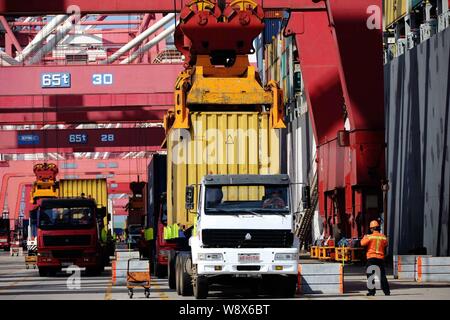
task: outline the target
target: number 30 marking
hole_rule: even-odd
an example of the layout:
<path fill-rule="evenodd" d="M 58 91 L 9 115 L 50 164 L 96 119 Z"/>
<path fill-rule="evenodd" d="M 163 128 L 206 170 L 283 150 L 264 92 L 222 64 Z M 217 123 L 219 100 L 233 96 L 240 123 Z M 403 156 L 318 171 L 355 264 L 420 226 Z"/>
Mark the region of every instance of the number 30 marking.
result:
<path fill-rule="evenodd" d="M 93 74 L 92 79 L 93 86 L 94 85 L 112 85 L 113 83 L 113 75 L 111 74 Z"/>

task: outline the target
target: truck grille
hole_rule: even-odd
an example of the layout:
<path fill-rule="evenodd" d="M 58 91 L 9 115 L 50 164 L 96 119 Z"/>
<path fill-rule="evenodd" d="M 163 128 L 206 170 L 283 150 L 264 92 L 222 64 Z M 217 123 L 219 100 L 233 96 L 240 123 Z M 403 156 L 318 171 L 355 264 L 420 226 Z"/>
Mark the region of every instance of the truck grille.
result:
<path fill-rule="evenodd" d="M 246 230 L 238 229 L 240 230 L 220 229 L 206 229 L 202 231 L 202 241 L 205 246 L 210 247 L 244 248 L 284 248 L 291 247 L 293 243 L 293 235 L 291 230 Z"/>
<path fill-rule="evenodd" d="M 85 246 L 89 245 L 91 240 L 91 236 L 87 235 L 76 235 L 72 236 L 45 236 L 43 237 L 44 245 L 47 246 Z"/>

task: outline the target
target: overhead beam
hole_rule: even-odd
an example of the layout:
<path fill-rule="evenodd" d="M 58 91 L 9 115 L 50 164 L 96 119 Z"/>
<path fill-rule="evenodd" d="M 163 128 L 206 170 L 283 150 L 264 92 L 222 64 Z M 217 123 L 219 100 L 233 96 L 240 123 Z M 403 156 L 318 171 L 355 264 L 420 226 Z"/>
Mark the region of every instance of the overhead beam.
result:
<path fill-rule="evenodd" d="M 0 0 L 0 14 L 11 15 L 32 15 L 55 14 L 65 14 L 71 5 L 77 5 L 83 14 L 92 14 L 107 13 L 111 14 L 134 13 L 160 13 L 179 12 L 187 0 L 139 0 L 135 1 L 121 0 L 48 0 L 44 1 L 40 0 Z M 263 5 L 265 9 L 311 9 L 324 8 L 324 1 L 320 1 L 316 3 L 311 0 L 256 0 L 256 2 Z"/>
<path fill-rule="evenodd" d="M 72 124 L 95 123 L 112 123 L 135 122 L 161 122 L 168 108 L 157 108 L 145 106 L 138 106 L 134 107 L 127 107 L 125 111 L 123 107 L 115 108 L 85 108 L 82 110 L 77 109 L 69 111 L 54 110 L 42 112 L 35 108 L 23 108 L 14 112 L 5 113 L 4 109 L 0 108 L 0 125 L 12 125 L 53 124 Z"/>
<path fill-rule="evenodd" d="M 82 13 L 96 14 L 103 13 L 129 13 L 174 12 L 174 6 L 178 12 L 182 6 L 183 0 L 140 0 L 136 1 L 118 0 L 98 0 L 94 1 L 90 0 L 48 0 L 44 1 L 40 0 L 0 0 L 0 14 L 17 15 L 31 15 L 48 14 L 65 13 L 70 6 L 75 5 L 80 8 Z"/>
<path fill-rule="evenodd" d="M 47 95 L 73 95 L 109 94 L 164 93 L 172 93 L 177 76 L 183 69 L 182 64 L 146 64 L 144 65 L 93 65 L 33 66 L 26 67 L 18 66 L 13 66 L 1 69 L 0 86 L 0 96 Z M 59 74 L 52 79 L 52 74 Z"/>
<path fill-rule="evenodd" d="M 138 150 L 153 152 L 161 150 L 161 145 L 164 139 L 165 133 L 163 127 L 151 127 L 149 128 L 122 128 L 118 129 L 114 128 L 106 129 L 71 129 L 23 130 L 4 130 L 0 131 L 0 153 L 7 154 L 41 153 L 58 152 L 70 153 L 73 152 L 129 152 Z"/>

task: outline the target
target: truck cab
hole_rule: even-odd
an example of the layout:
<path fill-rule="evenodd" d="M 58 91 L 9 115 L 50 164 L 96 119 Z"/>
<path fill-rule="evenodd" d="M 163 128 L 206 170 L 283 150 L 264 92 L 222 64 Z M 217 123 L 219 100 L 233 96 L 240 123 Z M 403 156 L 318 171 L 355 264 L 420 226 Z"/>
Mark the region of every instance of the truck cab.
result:
<path fill-rule="evenodd" d="M 191 258 L 193 291 L 196 298 L 206 298 L 209 285 L 225 278 L 257 278 L 265 284 L 281 290 L 280 295 L 291 296 L 295 294 L 298 268 L 298 248 L 294 247 L 293 215 L 289 201 L 290 184 L 288 175 L 205 175 L 199 187 L 197 206 L 197 219 L 192 236 L 189 240 L 192 255 L 180 254 L 179 263 L 183 264 Z M 193 210 L 194 186 L 188 186 L 186 190 L 186 207 Z M 184 289 L 189 290 L 189 283 L 183 283 Z M 179 279 L 184 276 L 179 274 Z"/>
<path fill-rule="evenodd" d="M 81 268 L 86 268 L 87 273 L 97 274 L 101 272 L 105 264 L 107 252 L 106 248 L 102 243 L 101 234 L 103 218 L 99 212 L 96 203 L 93 199 L 79 198 L 67 198 L 63 199 L 44 199 L 40 201 L 37 212 L 37 222 L 38 232 L 37 251 L 38 253 L 37 264 L 41 276 L 55 273 L 63 267 L 75 265 Z"/>
<path fill-rule="evenodd" d="M 132 248 L 133 249 L 138 247 L 139 241 L 141 238 L 143 229 L 142 225 L 138 224 L 132 224 L 127 227 L 128 241 L 131 249 Z"/>
<path fill-rule="evenodd" d="M 0 217 L 0 249 L 2 249 L 5 251 L 9 251 L 10 247 L 10 223 L 9 219 L 4 219 Z"/>

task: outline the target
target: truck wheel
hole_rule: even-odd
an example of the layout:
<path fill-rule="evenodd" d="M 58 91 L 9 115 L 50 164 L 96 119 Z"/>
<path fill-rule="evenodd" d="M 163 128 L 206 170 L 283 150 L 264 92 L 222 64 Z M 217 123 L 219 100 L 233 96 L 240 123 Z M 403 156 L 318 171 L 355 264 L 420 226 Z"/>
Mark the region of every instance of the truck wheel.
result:
<path fill-rule="evenodd" d="M 49 268 L 48 273 L 48 275 L 52 277 L 56 276 L 56 275 L 59 270 L 58 268 Z"/>
<path fill-rule="evenodd" d="M 194 277 L 193 288 L 193 292 L 196 299 L 206 299 L 208 295 L 208 280 L 206 277 L 202 276 L 196 276 Z"/>
<path fill-rule="evenodd" d="M 182 274 L 181 265 L 181 256 L 179 255 L 177 255 L 175 261 L 176 259 L 175 266 L 176 273 L 175 277 L 176 287 L 176 291 L 179 296 L 181 296 L 181 272 Z"/>
<path fill-rule="evenodd" d="M 158 278 L 165 278 L 166 276 L 167 271 L 167 267 L 166 267 L 163 265 L 156 263 L 155 272 L 155 276 Z"/>
<path fill-rule="evenodd" d="M 41 268 L 38 268 L 39 275 L 40 277 L 44 277 L 48 275 L 48 269 L 43 267 L 39 267 Z"/>
<path fill-rule="evenodd" d="M 289 275 L 285 276 L 282 276 L 282 279 L 279 279 L 279 286 L 277 286 L 276 294 L 278 297 L 287 298 L 291 298 L 295 296 L 297 285 L 297 277 L 294 275 Z"/>
<path fill-rule="evenodd" d="M 167 268 L 168 276 L 168 284 L 170 289 L 176 289 L 176 271 L 175 267 L 176 257 L 176 253 L 174 250 L 170 250 L 172 251 L 169 251 L 168 260 L 168 270 Z"/>
<path fill-rule="evenodd" d="M 89 276 L 100 276 L 103 270 L 103 268 L 98 267 L 95 267 L 91 268 L 86 268 L 86 274 Z"/>
<path fill-rule="evenodd" d="M 191 276 L 192 272 L 192 261 L 190 256 L 188 255 L 181 255 L 180 258 L 180 271 L 179 275 L 180 287 L 180 292 L 182 296 L 192 296 L 193 292 L 192 280 Z"/>

